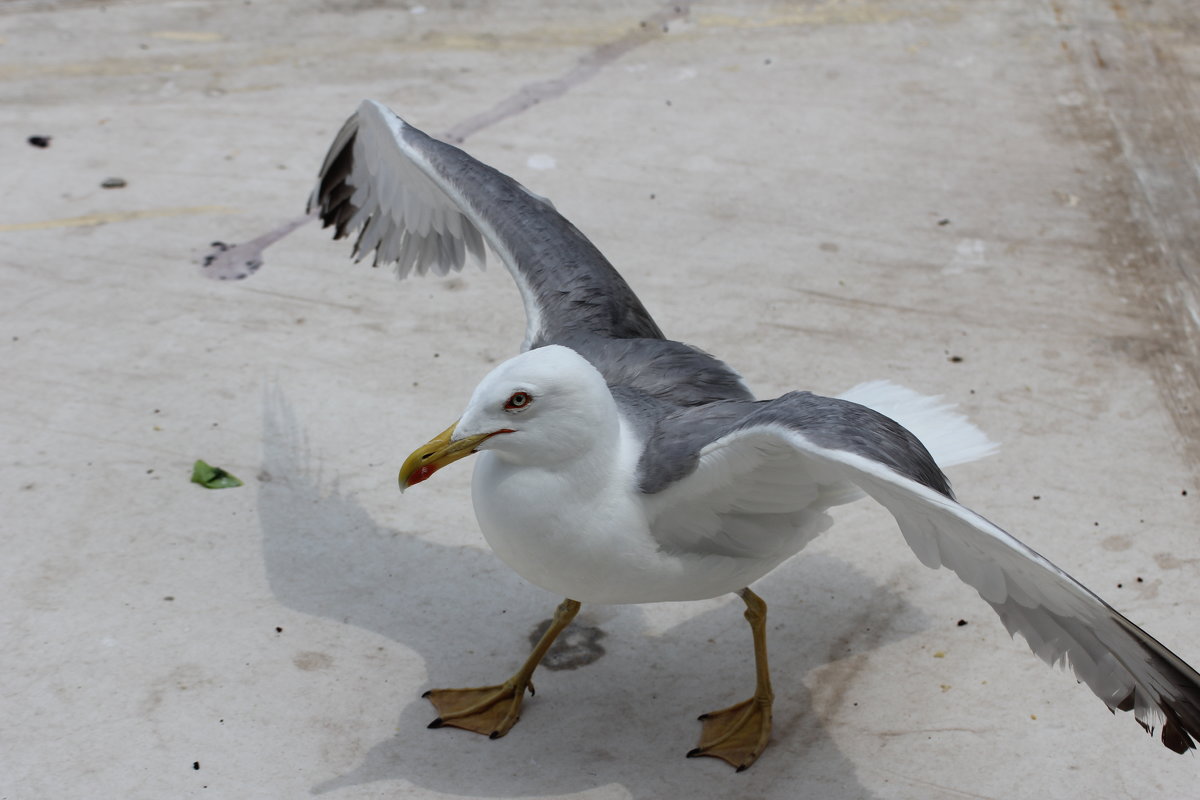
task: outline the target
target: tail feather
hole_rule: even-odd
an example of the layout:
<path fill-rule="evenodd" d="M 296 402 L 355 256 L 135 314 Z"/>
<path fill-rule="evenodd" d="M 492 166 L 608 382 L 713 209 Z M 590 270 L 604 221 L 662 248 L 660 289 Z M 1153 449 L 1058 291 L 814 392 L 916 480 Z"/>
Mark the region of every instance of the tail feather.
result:
<path fill-rule="evenodd" d="M 953 411 L 955 405 L 942 403 L 940 396 L 926 396 L 886 380 L 878 380 L 859 384 L 838 397 L 868 407 L 893 419 L 915 435 L 926 447 L 940 468 L 979 460 L 996 452 L 999 446 L 963 415 Z"/>

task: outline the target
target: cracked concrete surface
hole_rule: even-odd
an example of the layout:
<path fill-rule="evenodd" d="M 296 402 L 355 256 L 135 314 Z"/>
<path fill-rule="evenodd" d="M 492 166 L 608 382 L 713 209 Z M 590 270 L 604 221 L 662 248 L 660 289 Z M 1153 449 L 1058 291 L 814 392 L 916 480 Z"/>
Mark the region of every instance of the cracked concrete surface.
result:
<path fill-rule="evenodd" d="M 985 604 L 949 574 L 923 569 L 880 508 L 851 506 L 831 532 L 755 587 L 769 604 L 777 705 L 773 746 L 750 772 L 682 758 L 699 734 L 696 713 L 741 699 L 752 684 L 748 637 L 737 601 L 584 609 L 583 622 L 603 636 L 603 655 L 575 669 L 541 672 L 521 723 L 502 741 L 423 727 L 434 714 L 419 694 L 429 686 L 495 682 L 513 669 L 558 599 L 525 584 L 485 550 L 469 507 L 469 469 L 451 469 L 400 499 L 393 480 L 400 458 L 450 421 L 488 366 L 514 353 L 525 327 L 515 289 L 501 268 L 403 285 L 348 258 L 349 246 L 306 224 L 270 244 L 263 237 L 299 215 L 328 142 L 362 97 L 380 99 L 421 127 L 466 137 L 466 149 L 548 197 L 616 263 L 667 333 L 735 364 L 762 397 L 801 387 L 831 394 L 878 376 L 954 400 L 1004 448 L 997 456 L 950 472 L 961 499 L 1059 563 L 1193 664 L 1200 663 L 1192 590 L 1200 576 L 1200 376 L 1197 326 L 1197 11 L 1183 0 L 1145 3 L 925 0 L 770 3 L 384 3 L 52 2 L 13 0 L 0 6 L 0 93 L 5 195 L 0 224 L 3 381 L 3 719 L 0 729 L 0 797 L 798 797 L 878 798 L 1194 796 L 1195 758 L 1173 754 L 1008 638 Z M 258 241 L 266 266 L 243 282 L 204 281 L 198 273 L 211 244 Z M 186 480 L 197 457 L 231 470 L 247 486 L 209 493 Z"/>

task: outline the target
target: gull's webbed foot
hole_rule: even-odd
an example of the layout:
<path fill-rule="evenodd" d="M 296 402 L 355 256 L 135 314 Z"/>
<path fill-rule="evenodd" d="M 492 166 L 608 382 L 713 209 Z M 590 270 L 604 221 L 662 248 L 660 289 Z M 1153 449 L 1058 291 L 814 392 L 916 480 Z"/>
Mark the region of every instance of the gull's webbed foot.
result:
<path fill-rule="evenodd" d="M 727 708 L 699 716 L 703 726 L 698 746 L 687 753 L 687 757 L 709 756 L 719 758 L 736 767 L 739 772 L 748 768 L 765 749 L 771 732 L 771 698 L 757 696 Z"/>
<path fill-rule="evenodd" d="M 579 611 L 580 603 L 567 598 L 557 607 L 551 623 L 520 670 L 502 685 L 460 689 L 432 689 L 423 694 L 435 707 L 440 716 L 429 724 L 430 729 L 451 726 L 480 733 L 495 739 L 505 735 L 519 719 L 521 707 L 526 689 L 533 695 L 532 675 L 553 642 Z"/>
<path fill-rule="evenodd" d="M 771 734 L 773 693 L 770 683 L 766 647 L 766 603 L 747 588 L 737 592 L 746 604 L 745 617 L 752 629 L 756 670 L 756 690 L 750 699 L 721 710 L 701 715 L 703 725 L 699 745 L 687 753 L 687 757 L 711 756 L 724 760 L 740 772 L 752 765 L 765 749 Z"/>
<path fill-rule="evenodd" d="M 516 680 L 511 679 L 505 684 L 494 686 L 458 689 L 433 689 L 422 694 L 437 708 L 439 715 L 428 727 L 433 728 L 451 726 L 486 735 L 493 739 L 504 736 L 519 719 L 525 688 L 533 693 L 533 685 L 527 682 L 518 685 Z"/>

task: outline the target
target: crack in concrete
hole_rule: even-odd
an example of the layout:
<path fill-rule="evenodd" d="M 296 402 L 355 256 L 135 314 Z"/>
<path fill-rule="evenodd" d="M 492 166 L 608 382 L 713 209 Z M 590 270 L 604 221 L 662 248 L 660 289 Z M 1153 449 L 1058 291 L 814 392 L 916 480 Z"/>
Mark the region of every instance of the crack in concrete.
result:
<path fill-rule="evenodd" d="M 596 46 L 579 59 L 575 67 L 559 77 L 526 84 L 491 108 L 460 122 L 443 134 L 444 141 L 458 145 L 477 132 L 523 112 L 545 101 L 559 97 L 592 78 L 604 68 L 634 49 L 655 39 L 668 32 L 670 22 L 689 16 L 691 3 L 685 2 L 672 3 L 640 21 L 638 26 L 617 39 Z M 290 220 L 245 243 L 235 244 L 216 242 L 202 260 L 202 275 L 219 280 L 241 280 L 258 271 L 264 263 L 263 253 L 265 249 L 318 216 L 313 214 Z"/>
<path fill-rule="evenodd" d="M 632 50 L 666 33 L 670 22 L 688 16 L 691 2 L 672 4 L 641 21 L 639 26 L 617 39 L 597 46 L 579 60 L 575 67 L 560 77 L 527 84 L 488 110 L 460 122 L 444 134 L 444 140 L 460 145 L 466 138 L 483 129 L 523 112 L 545 100 L 557 98 L 595 76 L 602 69 Z"/>

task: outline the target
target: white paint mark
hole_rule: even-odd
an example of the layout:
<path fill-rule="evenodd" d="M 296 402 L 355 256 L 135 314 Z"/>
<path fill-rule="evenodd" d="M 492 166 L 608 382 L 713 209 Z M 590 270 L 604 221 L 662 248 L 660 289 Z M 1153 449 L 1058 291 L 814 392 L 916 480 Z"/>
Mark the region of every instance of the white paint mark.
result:
<path fill-rule="evenodd" d="M 956 245 L 954 254 L 943 270 L 943 274 L 959 274 L 969 270 L 976 269 L 986 266 L 986 243 L 980 239 L 962 239 Z"/>
<path fill-rule="evenodd" d="M 698 76 L 698 72 L 695 68 L 686 67 L 684 68 L 680 68 L 677 72 L 674 80 L 680 82 L 693 79 Z"/>
<path fill-rule="evenodd" d="M 423 14 L 427 12 L 427 8 L 422 5 L 413 6 L 410 10 L 410 13 L 414 15 L 419 15 Z"/>
<path fill-rule="evenodd" d="M 554 169 L 557 165 L 556 160 L 552 155 L 539 153 L 529 156 L 526 162 L 527 166 L 533 169 L 540 170 L 549 170 Z"/>

